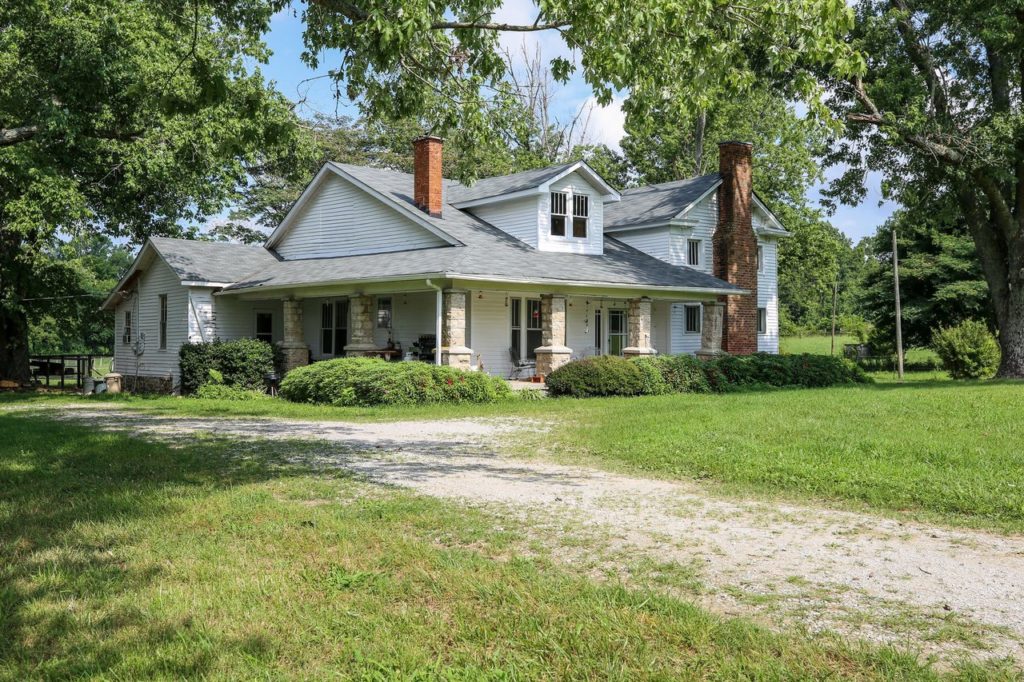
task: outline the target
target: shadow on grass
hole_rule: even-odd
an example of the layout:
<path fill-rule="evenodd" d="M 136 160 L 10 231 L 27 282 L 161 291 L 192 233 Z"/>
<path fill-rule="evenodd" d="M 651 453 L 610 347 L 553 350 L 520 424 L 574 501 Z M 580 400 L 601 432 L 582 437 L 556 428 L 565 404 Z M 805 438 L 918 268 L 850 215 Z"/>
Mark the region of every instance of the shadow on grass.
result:
<path fill-rule="evenodd" d="M 139 606 L 115 597 L 140 592 L 160 578 L 164 570 L 159 563 L 141 564 L 125 558 L 139 534 L 132 530 L 140 523 L 181 510 L 181 496 L 300 474 L 301 470 L 265 458 L 235 459 L 224 442 L 193 442 L 187 449 L 99 431 L 86 425 L 57 422 L 16 412 L 0 415 L 0 678 L 17 679 L 27 674 L 64 678 L 105 673 L 121 663 L 126 651 L 177 649 L 174 655 L 135 656 L 130 666 L 133 675 L 185 677 L 204 676 L 217 656 L 215 647 L 182 645 L 212 637 L 189 619 L 171 623 L 153 616 Z M 219 641 L 216 648 L 239 649 L 258 657 L 263 646 L 259 641 Z M 126 648 L 125 634 L 131 633 L 132 645 Z"/>

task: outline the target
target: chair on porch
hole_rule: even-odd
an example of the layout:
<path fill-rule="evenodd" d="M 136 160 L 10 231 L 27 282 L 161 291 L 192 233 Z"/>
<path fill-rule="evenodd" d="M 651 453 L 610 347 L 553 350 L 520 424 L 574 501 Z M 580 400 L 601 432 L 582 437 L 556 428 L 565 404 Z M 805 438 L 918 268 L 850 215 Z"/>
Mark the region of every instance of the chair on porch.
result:
<path fill-rule="evenodd" d="M 509 376 L 509 380 L 520 378 L 524 371 L 528 371 L 531 378 L 536 372 L 536 360 L 523 360 L 520 356 L 518 351 L 513 347 L 509 347 L 509 353 L 512 366 Z"/>

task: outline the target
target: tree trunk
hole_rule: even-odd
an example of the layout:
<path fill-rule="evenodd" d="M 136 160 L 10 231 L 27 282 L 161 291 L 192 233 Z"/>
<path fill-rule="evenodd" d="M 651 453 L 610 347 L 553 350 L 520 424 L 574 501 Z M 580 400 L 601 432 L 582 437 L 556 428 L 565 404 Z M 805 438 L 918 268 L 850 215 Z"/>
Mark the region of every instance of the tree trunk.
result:
<path fill-rule="evenodd" d="M 997 377 L 1020 379 L 1024 378 L 1024 286 L 1011 286 L 1005 306 L 997 301 L 996 305 L 1004 309 L 1004 316 L 999 322 L 999 339 L 1002 355 Z"/>
<path fill-rule="evenodd" d="M 14 381 L 23 384 L 29 383 L 31 379 L 29 364 L 29 326 L 27 317 L 23 310 L 5 311 L 0 307 L 0 380 Z"/>

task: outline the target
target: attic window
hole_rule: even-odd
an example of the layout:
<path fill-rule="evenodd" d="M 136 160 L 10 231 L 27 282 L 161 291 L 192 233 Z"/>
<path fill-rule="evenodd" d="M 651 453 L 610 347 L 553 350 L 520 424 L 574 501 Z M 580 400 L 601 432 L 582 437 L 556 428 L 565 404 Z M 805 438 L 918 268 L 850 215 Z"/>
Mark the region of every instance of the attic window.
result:
<path fill-rule="evenodd" d="M 589 212 L 589 197 L 585 195 L 573 195 L 573 238 L 587 238 L 587 227 Z"/>
<path fill-rule="evenodd" d="M 552 192 L 550 196 L 550 235 L 564 237 L 566 234 L 567 210 L 567 195 L 563 192 Z"/>

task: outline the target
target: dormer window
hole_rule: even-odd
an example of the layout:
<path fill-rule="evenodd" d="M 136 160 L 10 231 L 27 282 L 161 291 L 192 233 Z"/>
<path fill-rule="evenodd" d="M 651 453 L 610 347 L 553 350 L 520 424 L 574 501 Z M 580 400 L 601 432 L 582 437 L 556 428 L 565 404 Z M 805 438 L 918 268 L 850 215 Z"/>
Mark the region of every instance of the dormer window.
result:
<path fill-rule="evenodd" d="M 579 239 L 586 239 L 588 235 L 589 207 L 589 196 L 582 194 L 571 194 L 564 192 L 550 192 L 550 235 L 557 237 L 566 237 L 571 216 L 571 237 Z M 571 199 L 572 213 L 569 213 L 570 195 Z"/>
<path fill-rule="evenodd" d="M 551 209 L 550 212 L 550 232 L 552 236 L 564 237 L 566 234 L 567 210 L 567 194 L 563 192 L 552 192 L 550 196 Z"/>
<path fill-rule="evenodd" d="M 573 195 L 573 237 L 585 239 L 587 235 L 589 211 L 589 197 L 585 195 Z"/>

